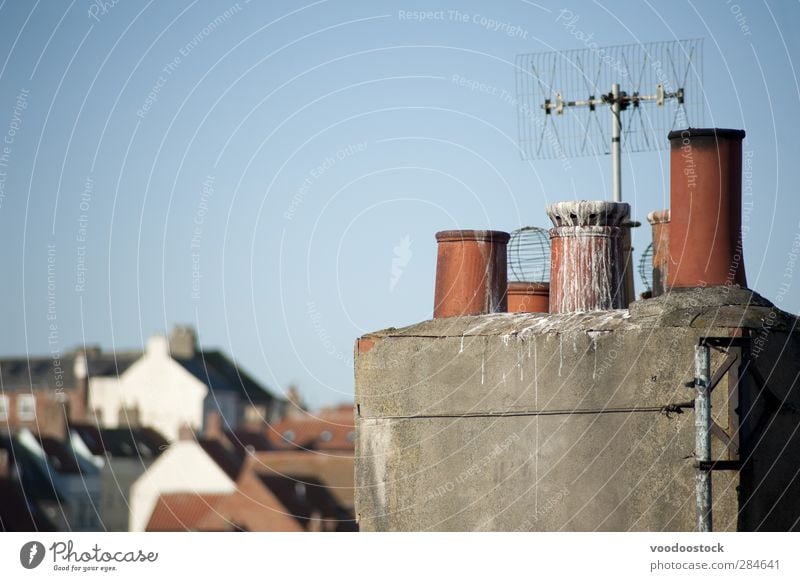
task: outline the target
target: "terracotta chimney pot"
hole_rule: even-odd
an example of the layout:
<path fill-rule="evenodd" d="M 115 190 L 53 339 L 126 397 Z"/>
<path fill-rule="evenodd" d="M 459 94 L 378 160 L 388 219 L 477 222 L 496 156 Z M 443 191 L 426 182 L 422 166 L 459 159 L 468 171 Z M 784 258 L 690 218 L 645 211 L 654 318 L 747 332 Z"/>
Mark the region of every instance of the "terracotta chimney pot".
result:
<path fill-rule="evenodd" d="M 623 235 L 621 225 L 630 214 L 630 207 L 627 203 L 596 201 L 580 201 L 576 202 L 561 202 L 548 205 L 547 212 L 555 227 L 550 230 L 551 246 L 550 313 L 567 313 L 626 308 L 623 276 L 624 260 L 622 245 Z"/>
<path fill-rule="evenodd" d="M 647 217 L 648 221 L 652 226 L 652 235 L 653 247 L 652 264 L 653 280 L 652 297 L 660 296 L 664 293 L 669 269 L 669 241 L 670 209 L 650 212 Z"/>
<path fill-rule="evenodd" d="M 737 284 L 746 287 L 746 279 L 742 253 L 741 228 L 741 186 L 743 129 L 690 129 L 670 132 L 670 218 L 668 288 L 680 288 Z"/>
<path fill-rule="evenodd" d="M 549 283 L 539 282 L 509 282 L 508 287 L 507 307 L 509 313 L 549 313 Z"/>
<path fill-rule="evenodd" d="M 506 248 L 510 236 L 507 232 L 480 230 L 456 230 L 437 232 L 436 237 L 438 247 L 434 313 L 434 318 L 438 318 L 506 312 L 507 263 Z"/>

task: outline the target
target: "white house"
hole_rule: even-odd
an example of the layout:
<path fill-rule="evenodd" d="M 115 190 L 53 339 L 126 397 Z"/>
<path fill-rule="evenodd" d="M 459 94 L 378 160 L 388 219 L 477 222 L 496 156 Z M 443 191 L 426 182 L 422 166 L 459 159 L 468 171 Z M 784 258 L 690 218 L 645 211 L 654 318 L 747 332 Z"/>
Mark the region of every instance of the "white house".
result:
<path fill-rule="evenodd" d="M 187 327 L 177 327 L 168 340 L 162 336 L 154 336 L 149 339 L 144 353 L 118 376 L 89 377 L 89 406 L 101 427 L 146 426 L 155 429 L 171 441 L 177 440 L 181 428 L 205 429 L 205 421 L 211 412 L 219 413 L 224 428 L 233 429 L 247 426 L 262 427 L 267 422 L 274 421 L 282 414 L 285 403 L 268 392 L 221 352 L 216 350 L 199 350 L 193 329 Z"/>
<path fill-rule="evenodd" d="M 141 532 L 145 531 L 151 515 L 160 496 L 164 494 L 177 493 L 216 494 L 224 495 L 231 494 L 236 490 L 236 483 L 206 452 L 197 442 L 191 439 L 176 441 L 165 451 L 131 487 L 130 500 L 130 517 L 129 524 L 131 532 Z"/>

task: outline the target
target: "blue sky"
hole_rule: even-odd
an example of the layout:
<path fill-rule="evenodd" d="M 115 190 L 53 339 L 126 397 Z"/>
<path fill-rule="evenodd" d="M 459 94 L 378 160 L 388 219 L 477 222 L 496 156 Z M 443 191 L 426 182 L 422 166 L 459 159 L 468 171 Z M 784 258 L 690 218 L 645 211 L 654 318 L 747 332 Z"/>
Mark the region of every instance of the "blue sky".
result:
<path fill-rule="evenodd" d="M 363 332 L 429 319 L 432 312 L 436 231 L 457 228 L 513 229 L 525 225 L 547 225 L 543 207 L 548 201 L 610 197 L 609 157 L 572 159 L 567 170 L 559 160 L 522 162 L 517 147 L 517 110 L 497 93 L 515 94 L 514 59 L 518 53 L 583 48 L 575 27 L 601 46 L 704 37 L 703 92 L 706 125 L 747 129 L 746 150 L 752 153 L 753 194 L 744 254 L 750 286 L 795 314 L 800 310 L 799 281 L 793 281 L 792 242 L 800 233 L 800 175 L 798 62 L 800 42 L 791 31 L 800 18 L 797 2 L 605 3 L 462 2 L 132 2 L 37 2 L 6 0 L 0 4 L 0 131 L 4 138 L 0 182 L 0 233 L 3 243 L 0 354 L 43 354 L 89 343 L 108 349 L 140 348 L 148 336 L 182 322 L 197 325 L 203 345 L 223 347 L 266 384 L 279 391 L 295 381 L 312 406 L 348 400 L 353 390 L 352 345 Z M 666 152 L 627 154 L 623 159 L 623 196 L 638 219 L 669 204 Z M 640 252 L 650 240 L 649 227 L 637 229 L 633 243 Z M 453 78 L 476 80 L 499 91 L 469 90 Z M 570 30 L 558 19 L 564 9 L 578 17 Z M 407 15 L 422 10 L 441 13 L 423 21 Z M 397 253 L 403 266 L 391 270 Z"/>

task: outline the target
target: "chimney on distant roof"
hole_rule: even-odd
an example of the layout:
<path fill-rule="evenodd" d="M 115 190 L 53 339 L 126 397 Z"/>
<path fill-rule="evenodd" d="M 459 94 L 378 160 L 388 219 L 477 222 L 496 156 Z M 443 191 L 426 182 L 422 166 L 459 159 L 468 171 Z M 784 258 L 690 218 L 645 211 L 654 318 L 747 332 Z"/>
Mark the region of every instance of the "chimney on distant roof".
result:
<path fill-rule="evenodd" d="M 178 441 L 195 441 L 196 439 L 195 433 L 192 427 L 188 423 L 184 423 L 179 427 L 178 434 Z"/>
<path fill-rule="evenodd" d="M 190 359 L 194 357 L 197 351 L 197 336 L 193 327 L 189 325 L 178 325 L 174 327 L 169 339 L 169 346 L 172 357 L 179 359 Z"/>
<path fill-rule="evenodd" d="M 75 380 L 75 390 L 77 394 L 77 398 L 72 402 L 73 404 L 69 410 L 69 419 L 73 421 L 85 421 L 89 403 L 88 372 L 88 360 L 86 352 L 82 349 L 76 350 L 73 365 L 73 373 Z M 63 395 L 63 391 L 57 392 Z"/>
<path fill-rule="evenodd" d="M 8 451 L 4 449 L 0 449 L 0 479 L 7 479 L 10 475 L 10 469 L 9 456 Z"/>
<path fill-rule="evenodd" d="M 305 410 L 305 407 L 298 388 L 294 383 L 288 386 L 287 395 L 287 399 L 288 403 L 284 417 L 290 418 L 294 418 L 302 416 Z"/>
<path fill-rule="evenodd" d="M 221 441 L 223 436 L 222 423 L 222 419 L 219 410 L 211 410 L 206 413 L 204 432 L 204 436 L 208 439 L 217 440 Z"/>

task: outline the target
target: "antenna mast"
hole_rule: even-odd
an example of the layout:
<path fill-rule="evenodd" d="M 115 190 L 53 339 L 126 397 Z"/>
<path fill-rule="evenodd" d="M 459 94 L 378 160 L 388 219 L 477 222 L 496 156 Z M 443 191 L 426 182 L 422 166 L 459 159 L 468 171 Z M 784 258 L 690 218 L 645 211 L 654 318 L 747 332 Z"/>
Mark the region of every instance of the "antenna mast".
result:
<path fill-rule="evenodd" d="M 621 156 L 623 148 L 628 152 L 666 149 L 669 131 L 702 123 L 703 107 L 700 99 L 701 89 L 702 39 L 602 47 L 590 46 L 586 49 L 517 55 L 517 82 L 520 148 L 524 159 L 564 158 L 574 156 L 611 154 L 611 197 L 614 202 L 622 201 L 621 174 Z M 625 258 L 624 283 L 626 302 L 635 300 L 630 227 L 639 226 L 638 222 L 628 219 L 622 241 Z M 601 121 L 597 111 L 608 105 L 611 114 L 611 127 Z M 644 107 L 653 103 L 657 107 Z"/>

